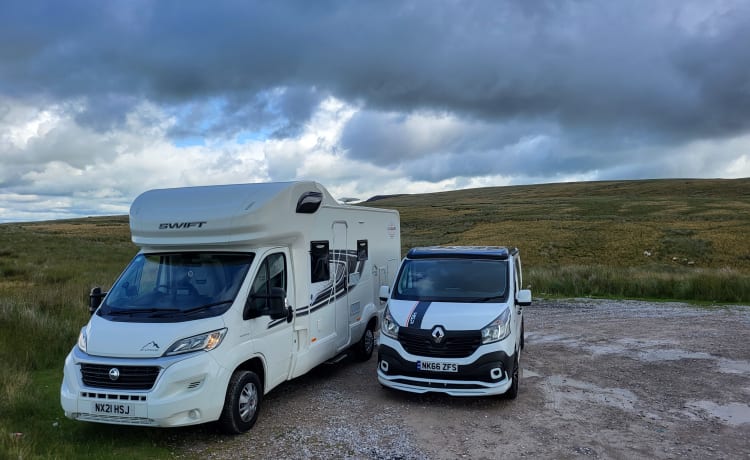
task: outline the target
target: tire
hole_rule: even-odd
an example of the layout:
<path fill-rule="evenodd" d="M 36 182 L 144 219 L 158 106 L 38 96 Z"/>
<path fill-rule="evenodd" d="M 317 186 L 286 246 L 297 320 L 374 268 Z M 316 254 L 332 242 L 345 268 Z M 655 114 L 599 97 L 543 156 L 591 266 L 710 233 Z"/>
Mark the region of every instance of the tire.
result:
<path fill-rule="evenodd" d="M 228 387 L 222 412 L 219 421 L 220 428 L 227 434 L 239 434 L 248 431 L 255 423 L 258 417 L 263 393 L 262 386 L 258 377 L 253 371 L 239 370 L 232 375 Z"/>
<path fill-rule="evenodd" d="M 513 368 L 511 376 L 511 385 L 509 389 L 503 395 L 504 399 L 515 400 L 518 394 L 520 375 L 520 351 L 515 354 L 513 362 Z"/>
<path fill-rule="evenodd" d="M 373 328 L 369 325 L 364 332 L 361 338 L 358 342 L 354 347 L 354 353 L 356 361 L 368 361 L 371 357 L 373 353 L 375 342 L 375 338 Z"/>

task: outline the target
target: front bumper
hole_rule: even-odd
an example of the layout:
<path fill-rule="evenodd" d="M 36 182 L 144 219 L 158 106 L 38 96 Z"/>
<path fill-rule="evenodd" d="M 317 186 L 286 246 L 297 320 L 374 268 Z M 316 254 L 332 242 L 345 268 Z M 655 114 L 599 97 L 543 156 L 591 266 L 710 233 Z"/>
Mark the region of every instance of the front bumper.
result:
<path fill-rule="evenodd" d="M 171 357 L 151 359 L 106 358 L 89 355 L 74 347 L 65 360 L 64 375 L 60 394 L 62 407 L 66 416 L 71 419 L 111 424 L 170 427 L 198 424 L 216 420 L 220 416 L 230 375 L 228 370 L 221 367 L 209 353 L 203 351 Z M 127 390 L 86 386 L 82 379 L 80 366 L 83 362 L 114 367 L 121 366 L 159 366 L 160 372 L 150 390 Z"/>
<path fill-rule="evenodd" d="M 501 350 L 490 351 L 462 360 L 410 356 L 395 340 L 386 338 L 385 343 L 381 342 L 378 352 L 378 380 L 382 385 L 396 389 L 416 393 L 438 392 L 456 396 L 472 396 L 495 395 L 505 393 L 511 386 L 511 374 L 514 357 Z M 458 372 L 436 372 L 419 370 L 416 363 L 421 360 L 458 363 Z"/>

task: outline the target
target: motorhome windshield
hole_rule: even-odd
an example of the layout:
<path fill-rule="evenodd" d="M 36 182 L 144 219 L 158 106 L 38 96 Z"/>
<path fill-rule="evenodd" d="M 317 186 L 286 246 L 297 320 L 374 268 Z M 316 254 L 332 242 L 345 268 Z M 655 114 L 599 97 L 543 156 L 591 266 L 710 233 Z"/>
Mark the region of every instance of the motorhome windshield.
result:
<path fill-rule="evenodd" d="M 173 322 L 193 320 L 222 314 L 230 307 L 236 296 L 254 257 L 253 253 L 226 253 L 187 252 L 183 253 L 164 253 L 138 254 L 112 288 L 97 314 L 115 321 L 156 322 Z"/>
<path fill-rule="evenodd" d="M 397 281 L 393 298 L 403 300 L 463 302 L 469 303 L 476 302 L 502 302 L 507 300 L 508 273 L 506 260 L 451 258 L 428 258 L 424 259 L 407 259 L 403 265 Z"/>

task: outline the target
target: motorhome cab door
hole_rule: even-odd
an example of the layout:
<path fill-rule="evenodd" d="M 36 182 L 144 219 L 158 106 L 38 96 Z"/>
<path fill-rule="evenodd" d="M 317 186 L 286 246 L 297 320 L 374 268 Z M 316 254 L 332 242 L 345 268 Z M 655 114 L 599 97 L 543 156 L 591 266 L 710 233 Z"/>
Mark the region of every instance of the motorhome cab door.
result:
<path fill-rule="evenodd" d="M 291 358 L 294 343 L 293 322 L 285 318 L 273 318 L 269 315 L 271 295 L 274 288 L 284 289 L 288 300 L 293 292 L 293 278 L 290 271 L 290 259 L 288 251 L 284 248 L 279 248 L 265 253 L 252 282 L 247 300 L 248 306 L 254 313 L 252 318 L 244 321 L 246 326 L 249 330 L 249 337 L 255 342 L 255 347 L 264 357 L 266 365 L 267 381 L 271 388 L 286 380 L 290 372 Z"/>

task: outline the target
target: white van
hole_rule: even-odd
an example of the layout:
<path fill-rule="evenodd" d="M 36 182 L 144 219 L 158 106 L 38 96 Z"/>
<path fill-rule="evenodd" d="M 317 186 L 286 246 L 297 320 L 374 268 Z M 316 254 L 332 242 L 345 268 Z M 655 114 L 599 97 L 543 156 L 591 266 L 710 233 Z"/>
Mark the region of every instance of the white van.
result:
<path fill-rule="evenodd" d="M 67 417 L 78 420 L 125 425 L 178 426 L 217 421 L 226 432 L 237 433 L 250 429 L 256 421 L 262 396 L 281 383 L 301 375 L 324 362 L 352 350 L 363 360 L 370 359 L 384 304 L 377 296 L 382 286 L 391 285 L 400 257 L 400 223 L 397 211 L 338 204 L 322 186 L 314 182 L 286 182 L 151 190 L 140 195 L 132 204 L 129 216 L 133 242 L 141 249 L 108 292 L 92 291 L 91 317 L 65 362 L 60 401 Z"/>
<path fill-rule="evenodd" d="M 503 394 L 514 399 L 518 393 L 520 357 L 524 343 L 523 307 L 531 304 L 531 292 L 522 288 L 522 273 L 519 250 L 502 247 L 427 247 L 411 249 L 403 260 L 384 313 L 378 352 L 378 380 L 383 386 L 416 393 L 437 392 L 458 396 L 472 396 Z M 388 289 L 383 289 L 380 296 L 388 296 Z"/>

